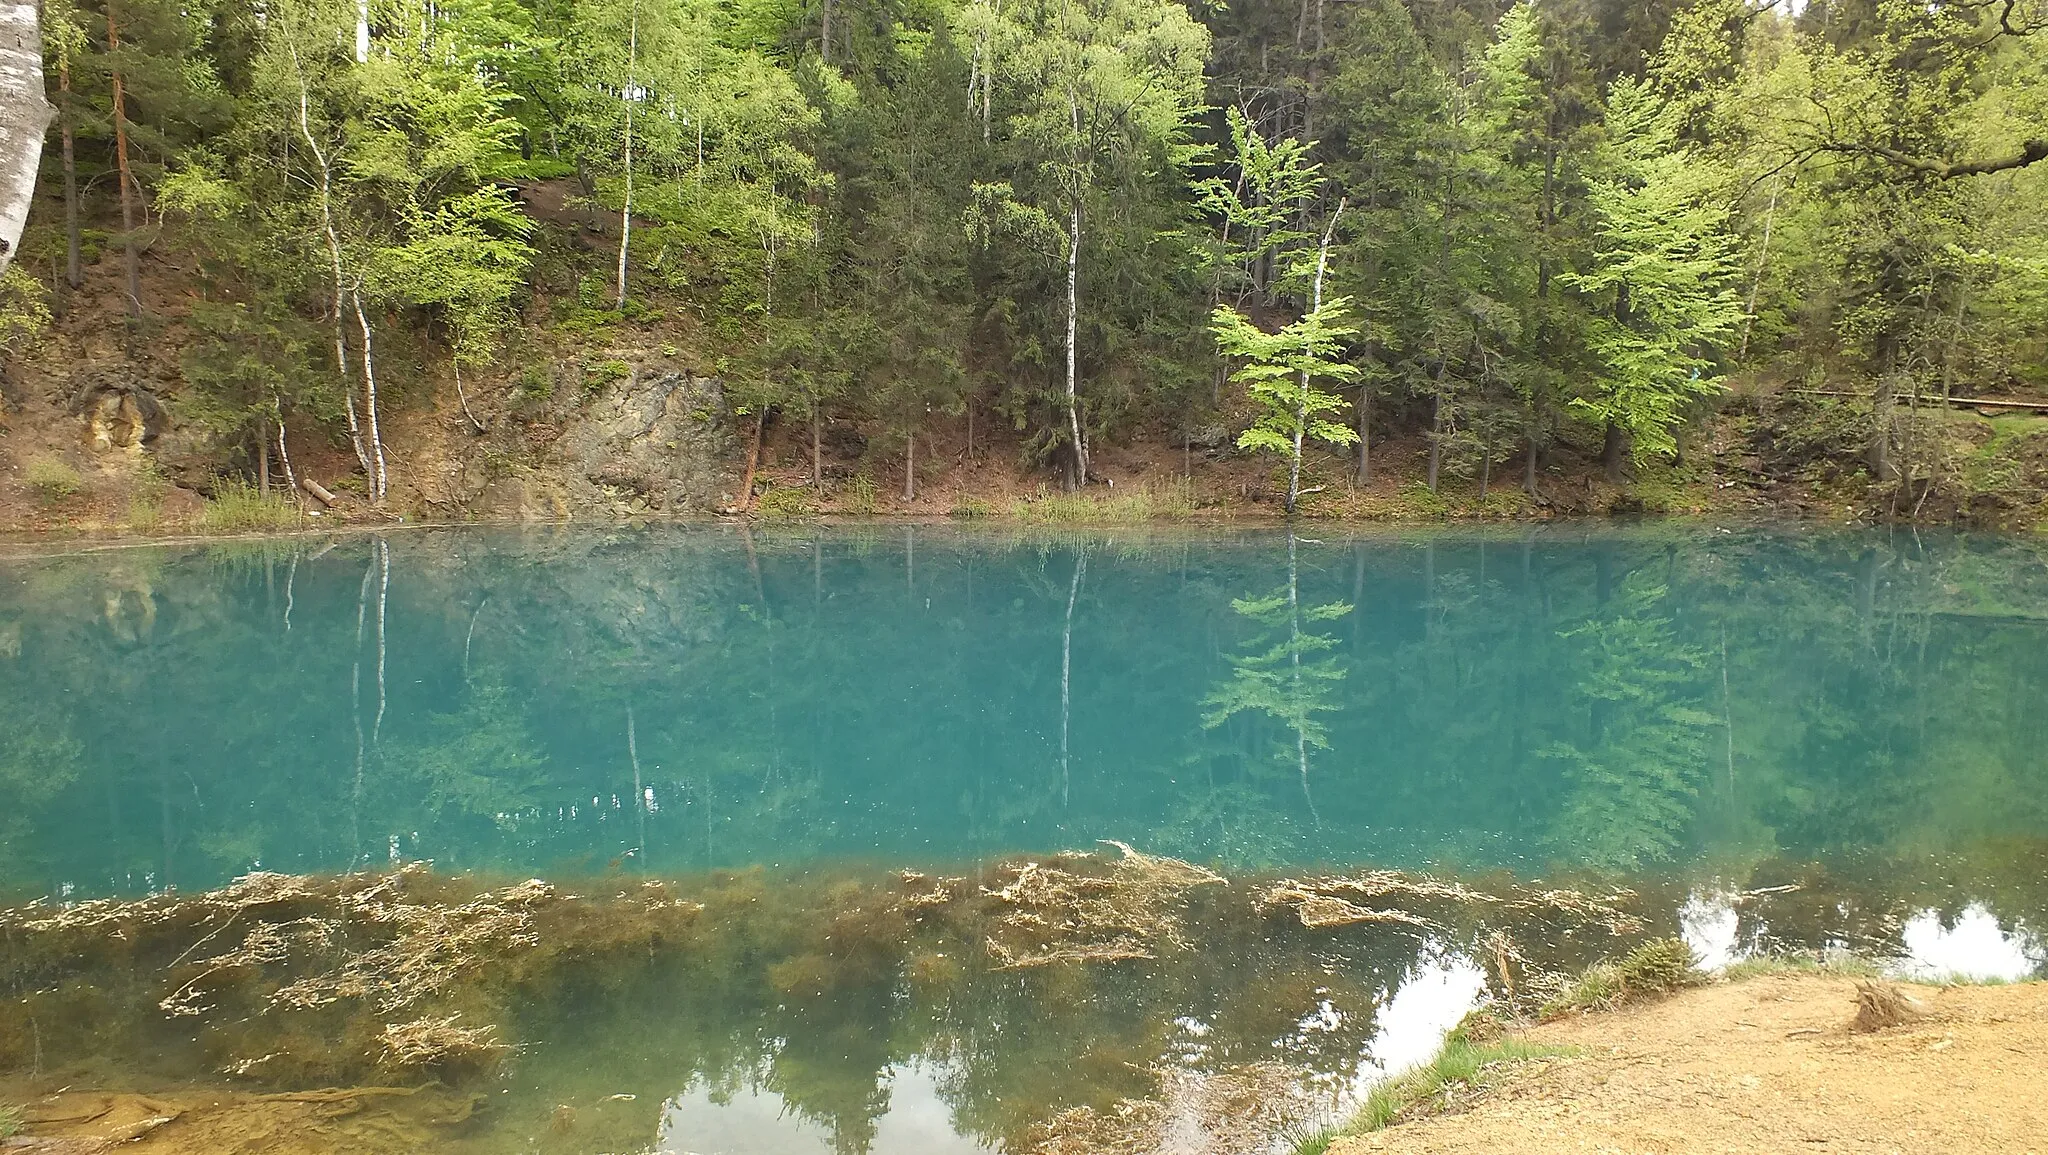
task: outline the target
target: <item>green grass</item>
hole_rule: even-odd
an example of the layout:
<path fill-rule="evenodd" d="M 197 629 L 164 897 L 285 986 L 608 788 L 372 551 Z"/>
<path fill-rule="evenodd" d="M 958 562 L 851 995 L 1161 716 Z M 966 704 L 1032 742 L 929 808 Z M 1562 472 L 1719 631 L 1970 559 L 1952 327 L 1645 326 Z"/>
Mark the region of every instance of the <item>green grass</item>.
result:
<path fill-rule="evenodd" d="M 870 473 L 863 471 L 852 477 L 840 496 L 840 507 L 847 512 L 863 516 L 875 515 L 879 507 L 879 494 L 876 482 Z"/>
<path fill-rule="evenodd" d="M 1704 981 L 1690 948 L 1679 939 L 1660 939 L 1641 944 L 1620 960 L 1597 963 L 1541 1006 L 1539 1018 L 1548 1019 L 1583 1011 L 1611 1009 L 1642 995 L 1668 992 Z"/>
<path fill-rule="evenodd" d="M 79 473 L 68 465 L 53 458 L 37 458 L 28 463 L 25 470 L 25 481 L 43 503 L 53 503 L 76 494 L 82 488 L 82 479 Z"/>
<path fill-rule="evenodd" d="M 801 487 L 772 487 L 760 495 L 755 504 L 754 511 L 756 517 L 765 522 L 788 523 L 810 520 L 818 515 L 817 504 L 811 490 Z"/>
<path fill-rule="evenodd" d="M 1053 525 L 1127 525 L 1189 518 L 1194 513 L 1195 505 L 1191 486 L 1184 480 L 1177 479 L 1171 482 L 1133 486 L 1122 492 L 1057 494 L 1043 493 L 1035 497 L 1013 501 L 1009 511 L 1011 518 L 1028 524 Z"/>
<path fill-rule="evenodd" d="M 1293 1155 L 1322 1155 L 1338 1138 L 1365 1134 L 1388 1127 L 1420 1107 L 1461 1091 L 1482 1092 L 1506 1080 L 1520 1064 L 1574 1054 L 1572 1049 L 1510 1037 L 1482 1043 L 1468 1040 L 1461 1031 L 1453 1031 L 1436 1057 L 1427 1063 L 1397 1075 L 1375 1086 L 1357 1113 L 1346 1123 L 1303 1139 L 1295 1145 Z"/>
<path fill-rule="evenodd" d="M 1976 976 L 1951 972 L 1926 975 L 1888 974 L 1878 961 L 1843 951 L 1836 951 L 1821 955 L 1808 953 L 1764 956 L 1737 962 L 1721 972 L 1725 980 L 1733 982 L 1762 977 L 1785 976 L 1817 976 L 1847 978 L 1893 978 L 1901 982 L 1932 987 L 1999 986 L 2031 980 L 2013 980 L 1997 976 Z"/>
<path fill-rule="evenodd" d="M 0 1139 L 10 1138 L 20 1134 L 26 1128 L 22 1108 L 14 1105 L 0 1105 Z"/>
<path fill-rule="evenodd" d="M 275 495 L 264 497 L 250 483 L 239 481 L 223 481 L 202 513 L 199 524 L 202 531 L 218 533 L 277 532 L 299 529 L 304 518 L 297 506 L 287 498 Z"/>
<path fill-rule="evenodd" d="M 1872 960 L 1845 952 L 1831 952 L 1825 955 L 1809 954 L 1769 955 L 1745 959 L 1729 966 L 1720 973 L 1725 980 L 1734 982 L 1753 978 L 1786 975 L 1820 975 L 1859 978 L 1877 977 L 1882 969 Z"/>

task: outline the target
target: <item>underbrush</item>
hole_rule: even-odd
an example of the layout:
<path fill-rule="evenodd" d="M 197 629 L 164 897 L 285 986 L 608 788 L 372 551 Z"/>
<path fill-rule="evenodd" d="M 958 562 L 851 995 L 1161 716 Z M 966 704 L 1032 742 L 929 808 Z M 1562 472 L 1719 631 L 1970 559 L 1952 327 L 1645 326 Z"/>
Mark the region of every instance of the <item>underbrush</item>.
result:
<path fill-rule="evenodd" d="M 1191 484 L 1183 478 L 1162 483 L 1149 483 L 1128 488 L 1122 492 L 1054 494 L 1043 492 L 1034 497 L 1016 500 L 1010 505 L 1009 516 L 1028 524 L 1128 524 L 1185 519 L 1194 515 L 1195 502 Z"/>
<path fill-rule="evenodd" d="M 1562 990 L 1543 1003 L 1538 1018 L 1546 1020 L 1589 1010 L 1609 1010 L 1645 995 L 1666 993 L 1704 981 L 1690 947 L 1681 940 L 1665 938 L 1646 942 L 1618 960 L 1595 963 Z"/>
<path fill-rule="evenodd" d="M 789 523 L 811 520 L 818 515 L 817 501 L 809 489 L 802 487 L 787 487 L 777 486 L 769 489 L 756 499 L 754 513 L 759 520 L 774 523 Z"/>
<path fill-rule="evenodd" d="M 298 529 L 303 521 L 303 515 L 296 505 L 288 499 L 274 495 L 265 496 L 249 483 L 240 481 L 224 481 L 216 489 L 201 515 L 199 525 L 203 531 L 219 533 L 270 532 Z"/>
<path fill-rule="evenodd" d="M 60 501 L 77 493 L 82 488 L 82 479 L 78 472 L 65 463 L 52 458 L 38 458 L 29 462 L 25 469 L 25 481 L 43 503 L 48 504 Z"/>
<path fill-rule="evenodd" d="M 0 1105 L 0 1139 L 8 1139 L 20 1134 L 25 1127 L 22 1110 L 18 1105 Z"/>

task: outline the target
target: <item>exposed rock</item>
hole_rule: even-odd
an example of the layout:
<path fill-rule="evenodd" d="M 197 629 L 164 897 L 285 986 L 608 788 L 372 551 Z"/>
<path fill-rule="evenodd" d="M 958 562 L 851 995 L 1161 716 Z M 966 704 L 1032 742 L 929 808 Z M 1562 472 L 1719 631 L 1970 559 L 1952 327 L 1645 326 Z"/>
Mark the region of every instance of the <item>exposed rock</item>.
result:
<path fill-rule="evenodd" d="M 122 452 L 137 456 L 171 427 L 170 416 L 158 399 L 154 385 L 111 368 L 97 367 L 84 369 L 73 379 L 70 412 L 84 420 L 86 445 L 100 453 Z"/>
<path fill-rule="evenodd" d="M 553 519 L 589 515 L 606 517 L 671 516 L 715 509 L 721 489 L 721 463 L 731 459 L 734 447 L 720 381 L 679 370 L 636 368 L 587 397 L 575 388 L 556 387 L 552 410 L 525 424 L 503 423 L 503 434 L 471 441 L 460 458 L 445 463 L 440 477 L 422 478 L 421 493 L 429 504 L 487 516 Z"/>

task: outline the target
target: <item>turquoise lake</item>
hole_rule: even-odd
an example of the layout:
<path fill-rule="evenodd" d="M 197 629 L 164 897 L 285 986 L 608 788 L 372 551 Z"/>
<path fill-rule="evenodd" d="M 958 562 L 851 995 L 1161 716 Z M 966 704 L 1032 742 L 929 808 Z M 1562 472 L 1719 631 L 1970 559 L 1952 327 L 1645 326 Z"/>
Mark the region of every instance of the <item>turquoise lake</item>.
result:
<path fill-rule="evenodd" d="M 429 863 L 435 875 L 605 890 L 661 879 L 714 889 L 740 877 L 793 888 L 902 870 L 987 878 L 1001 863 L 1118 843 L 1244 881 L 1389 868 L 1500 888 L 1559 886 L 1629 894 L 1649 933 L 1682 935 L 1710 965 L 1761 952 L 1858 949 L 1912 970 L 2020 977 L 2041 973 L 2048 916 L 2048 544 L 2020 537 L 1660 523 L 1464 529 L 1031 533 L 949 526 L 437 529 L 199 545 L 21 550 L 0 560 L 0 885 L 12 904 L 203 892 L 255 871 L 324 876 Z M 679 1010 L 690 966 L 520 1007 L 528 1044 L 508 1085 L 531 1108 L 490 1125 L 539 1128 L 549 1101 L 639 1078 L 645 1150 L 926 1152 L 1013 1149 L 1027 1108 L 1051 1113 L 1116 1082 L 1061 1083 L 1076 1054 L 1212 1067 L 1224 1052 L 1293 1054 L 1335 1094 L 1431 1045 L 1487 988 L 1484 952 L 1451 934 L 1335 945 L 1268 933 L 1226 945 L 1193 939 L 1193 986 L 1111 996 L 1093 1042 L 1050 1045 L 1023 1022 L 976 1054 L 1010 1072 L 1015 1119 L 960 1090 L 962 1042 L 905 1025 L 889 1003 L 837 997 L 813 1064 L 853 1107 L 772 1076 L 808 1036 L 782 985 Z M 654 1005 L 691 1044 L 621 1044 Z M 1008 1022 L 1018 992 L 994 980 L 968 1015 Z M 1270 1001 L 1262 1019 L 1215 1012 L 1224 987 Z"/>

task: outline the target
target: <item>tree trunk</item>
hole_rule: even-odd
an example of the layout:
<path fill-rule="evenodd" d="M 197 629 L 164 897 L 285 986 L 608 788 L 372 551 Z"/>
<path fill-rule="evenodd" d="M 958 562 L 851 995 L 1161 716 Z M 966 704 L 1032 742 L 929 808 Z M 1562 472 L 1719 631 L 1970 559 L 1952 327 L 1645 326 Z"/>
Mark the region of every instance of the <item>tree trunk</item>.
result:
<path fill-rule="evenodd" d="M 1304 437 L 1309 413 L 1308 400 L 1311 380 L 1305 367 L 1300 374 L 1298 403 L 1295 416 L 1285 512 L 1291 516 L 1298 510 Z M 1319 249 L 1312 295 L 1311 316 L 1318 314 L 1322 307 L 1328 254 L 1335 230 L 1346 203 L 1341 197 L 1327 224 Z"/>
<path fill-rule="evenodd" d="M 822 492 L 823 480 L 821 442 L 821 408 L 814 399 L 811 408 L 811 442 L 812 476 L 813 484 Z"/>
<path fill-rule="evenodd" d="M 459 357 L 451 356 L 451 367 L 461 409 L 466 419 L 473 428 L 475 433 L 480 434 L 487 432 L 487 427 L 472 411 L 468 403 L 461 375 Z"/>
<path fill-rule="evenodd" d="M 1867 464 L 1874 479 L 1881 483 L 1898 480 L 1899 472 L 1891 457 L 1891 444 L 1895 430 L 1896 416 L 1895 379 L 1890 371 L 1880 374 L 1873 401 L 1873 423 L 1867 449 Z"/>
<path fill-rule="evenodd" d="M 277 433 L 276 442 L 280 461 L 288 488 L 296 494 L 300 487 L 288 453 L 285 422 L 280 414 L 277 424 Z"/>
<path fill-rule="evenodd" d="M 636 91 L 638 0 L 631 9 L 628 67 L 625 89 L 622 93 L 624 104 L 624 176 L 625 184 L 621 215 L 621 235 L 617 266 L 617 307 L 623 310 L 627 297 L 628 248 L 630 236 L 633 190 L 633 113 Z"/>
<path fill-rule="evenodd" d="M 72 105 L 69 53 L 66 49 L 59 58 L 59 88 L 62 107 L 59 113 L 66 242 L 66 285 L 75 290 L 83 285 L 82 248 L 75 156 L 75 129 Z M 4 267 L 4 259 L 0 259 L 0 267 Z"/>
<path fill-rule="evenodd" d="M 906 434 L 905 481 L 903 496 L 903 501 L 910 502 L 916 500 L 915 475 L 915 434 L 913 430 Z"/>
<path fill-rule="evenodd" d="M 1440 359 L 1434 395 L 1427 473 L 1427 488 L 1436 493 L 1438 486 L 1441 457 L 1443 363 Z"/>
<path fill-rule="evenodd" d="M 1524 482 L 1525 492 L 1532 498 L 1538 497 L 1537 487 L 1538 447 L 1533 426 L 1529 435 L 1525 465 Z"/>
<path fill-rule="evenodd" d="M 139 290 L 139 254 L 136 246 L 135 227 L 134 179 L 130 169 L 125 112 L 124 80 L 118 65 L 111 70 L 112 105 L 111 110 L 115 140 L 124 251 L 124 269 L 127 297 L 127 312 L 130 317 L 139 317 L 141 313 Z M 110 57 L 119 53 L 119 34 L 115 6 L 110 2 L 107 6 L 108 44 Z"/>
<path fill-rule="evenodd" d="M 1612 421 L 1605 426 L 1603 446 L 1601 456 L 1605 477 L 1608 482 L 1619 484 L 1623 479 L 1623 468 L 1625 457 L 1626 441 L 1620 426 Z"/>
<path fill-rule="evenodd" d="M 258 462 L 257 473 L 259 495 L 267 499 L 270 495 L 271 472 L 267 420 L 259 418 L 255 432 Z"/>
<path fill-rule="evenodd" d="M 16 250 L 32 200 L 45 132 L 55 112 L 45 97 L 38 6 L 17 1 L 0 5 L 0 272 L 5 272 Z"/>
<path fill-rule="evenodd" d="M 344 310 L 346 292 L 340 246 L 332 212 L 332 168 L 327 155 L 312 132 L 310 122 L 310 95 L 296 44 L 288 43 L 299 91 L 298 121 L 301 133 L 318 166 L 317 188 L 323 234 L 329 256 L 332 291 L 334 342 L 347 424 L 354 452 L 367 480 L 374 482 L 375 471 L 362 432 L 354 402 L 348 357 Z"/>
<path fill-rule="evenodd" d="M 821 61 L 829 66 L 831 59 L 832 26 L 835 4 L 835 0 L 823 0 L 821 16 L 820 51 Z M 970 83 L 970 102 L 972 98 L 972 87 Z"/>
<path fill-rule="evenodd" d="M 753 436 L 750 442 L 742 479 L 742 492 L 739 496 L 739 511 L 744 512 L 750 509 L 752 504 L 753 490 L 762 444 L 766 412 L 765 405 L 758 411 Z"/>
<path fill-rule="evenodd" d="M 373 350 L 372 335 L 358 290 L 352 296 L 354 310 L 361 332 L 365 406 L 369 449 L 373 471 L 370 479 L 373 502 L 382 503 L 388 491 L 388 477 L 384 451 L 381 440 Z"/>
<path fill-rule="evenodd" d="M 1370 425 L 1372 396 L 1370 382 L 1361 382 L 1357 421 L 1359 440 L 1357 483 L 1361 486 L 1369 485 L 1371 481 Z"/>
<path fill-rule="evenodd" d="M 1080 203 L 1077 195 L 1071 206 L 1066 329 L 1066 397 L 1073 451 L 1073 473 L 1069 480 L 1069 487 L 1076 489 L 1086 484 L 1088 473 L 1088 455 L 1078 411 L 1077 386 L 1077 355 L 1078 261 L 1081 233 Z"/>

